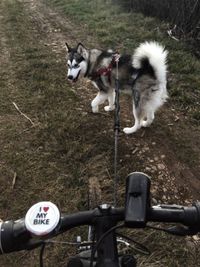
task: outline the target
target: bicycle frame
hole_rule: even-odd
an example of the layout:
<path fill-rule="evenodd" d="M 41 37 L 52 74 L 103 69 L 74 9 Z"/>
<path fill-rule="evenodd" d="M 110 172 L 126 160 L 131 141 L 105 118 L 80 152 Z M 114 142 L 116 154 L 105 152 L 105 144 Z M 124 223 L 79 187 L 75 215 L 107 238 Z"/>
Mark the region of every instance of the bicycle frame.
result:
<path fill-rule="evenodd" d="M 114 215 L 111 221 L 110 206 L 104 205 L 99 208 L 101 215 L 95 221 L 92 227 L 93 227 L 96 238 L 96 242 L 100 244 L 95 248 L 97 252 L 97 260 L 93 260 L 93 264 L 90 263 L 91 257 L 94 251 L 90 251 L 90 253 L 86 253 L 89 251 L 85 251 L 80 253 L 73 258 L 76 260 L 79 258 L 83 267 L 91 267 L 95 266 L 102 267 L 130 267 L 128 266 L 135 267 L 136 265 L 136 261 L 133 256 L 127 255 L 125 261 L 123 260 L 123 256 L 119 256 L 117 246 L 117 238 L 115 230 L 111 231 L 102 239 L 102 235 L 103 236 L 110 230 L 117 225 L 118 219 Z M 73 264 L 73 267 L 77 267 L 82 266 L 78 263 L 72 263 L 67 266 L 71 267 Z"/>
<path fill-rule="evenodd" d="M 98 257 L 97 266 L 102 267 L 119 267 L 118 253 L 117 248 L 116 234 L 115 231 L 113 231 L 107 235 L 102 241 L 97 249 L 97 253 Z M 116 223 L 113 219 L 112 222 L 108 216 L 109 212 L 109 208 L 102 211 L 106 214 L 102 217 L 99 218 L 96 223 L 95 228 L 97 243 L 103 235 L 109 230 L 113 227 L 116 226 Z"/>

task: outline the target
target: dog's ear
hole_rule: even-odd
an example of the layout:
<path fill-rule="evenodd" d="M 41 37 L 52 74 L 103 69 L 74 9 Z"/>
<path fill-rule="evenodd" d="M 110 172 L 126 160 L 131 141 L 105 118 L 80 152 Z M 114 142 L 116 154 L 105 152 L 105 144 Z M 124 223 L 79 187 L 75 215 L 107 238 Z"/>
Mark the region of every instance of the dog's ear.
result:
<path fill-rule="evenodd" d="M 71 50 L 71 49 L 67 42 L 65 43 L 67 52 L 68 54 Z"/>
<path fill-rule="evenodd" d="M 76 49 L 79 54 L 84 58 L 87 59 L 88 57 L 88 53 L 89 55 L 88 49 L 84 47 L 85 46 L 81 43 L 80 42 L 77 46 L 77 49 Z"/>

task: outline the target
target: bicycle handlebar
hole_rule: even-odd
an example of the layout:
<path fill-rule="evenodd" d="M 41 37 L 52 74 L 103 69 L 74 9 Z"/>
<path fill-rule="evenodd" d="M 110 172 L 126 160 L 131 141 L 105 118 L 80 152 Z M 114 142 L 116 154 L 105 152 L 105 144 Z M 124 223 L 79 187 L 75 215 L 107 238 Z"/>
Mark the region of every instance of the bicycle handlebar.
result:
<path fill-rule="evenodd" d="M 125 208 L 115 208 L 108 206 L 103 205 L 93 210 L 80 212 L 69 215 L 62 214 L 61 217 L 58 229 L 52 233 L 40 239 L 34 237 L 26 228 L 24 218 L 16 221 L 8 221 L 0 223 L 0 254 L 14 252 L 14 251 L 34 249 L 44 243 L 44 239 L 50 238 L 60 234 L 72 228 L 83 225 L 94 225 L 101 219 L 105 216 L 116 223 L 116 224 L 121 221 L 124 221 L 125 217 Z M 149 208 L 147 214 L 147 222 L 155 222 L 180 223 L 186 226 L 192 231 L 188 233 L 192 235 L 200 232 L 200 202 L 196 202 L 196 203 L 189 207 L 173 205 L 168 205 L 154 206 Z"/>

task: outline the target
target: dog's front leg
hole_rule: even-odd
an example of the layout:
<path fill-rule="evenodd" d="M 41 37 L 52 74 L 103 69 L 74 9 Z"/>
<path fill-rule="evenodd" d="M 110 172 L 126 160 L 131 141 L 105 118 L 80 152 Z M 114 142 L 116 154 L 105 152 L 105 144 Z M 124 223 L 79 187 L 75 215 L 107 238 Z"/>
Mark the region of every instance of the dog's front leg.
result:
<path fill-rule="evenodd" d="M 108 92 L 108 99 L 109 105 L 104 107 L 104 110 L 107 111 L 111 111 L 115 109 L 115 91 L 116 90 L 112 89 Z"/>
<path fill-rule="evenodd" d="M 102 92 L 99 92 L 96 97 L 92 100 L 91 104 L 92 108 L 92 112 L 94 113 L 98 113 L 99 109 L 99 105 L 104 103 L 108 98 L 107 94 Z"/>

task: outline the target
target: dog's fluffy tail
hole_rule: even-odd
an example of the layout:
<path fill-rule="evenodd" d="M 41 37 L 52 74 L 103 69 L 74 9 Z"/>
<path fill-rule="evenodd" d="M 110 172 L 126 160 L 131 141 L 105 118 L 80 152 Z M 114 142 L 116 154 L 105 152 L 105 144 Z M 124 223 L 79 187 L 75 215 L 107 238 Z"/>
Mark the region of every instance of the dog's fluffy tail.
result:
<path fill-rule="evenodd" d="M 166 82 L 167 64 L 167 58 L 168 52 L 163 46 L 156 42 L 151 41 L 153 42 L 145 42 L 141 44 L 140 45 L 135 51 L 133 56 L 133 60 L 132 63 L 134 68 L 139 69 L 143 67 L 143 62 L 147 59 L 149 63 L 153 69 L 156 77 L 159 82 L 165 86 L 166 86 Z"/>

